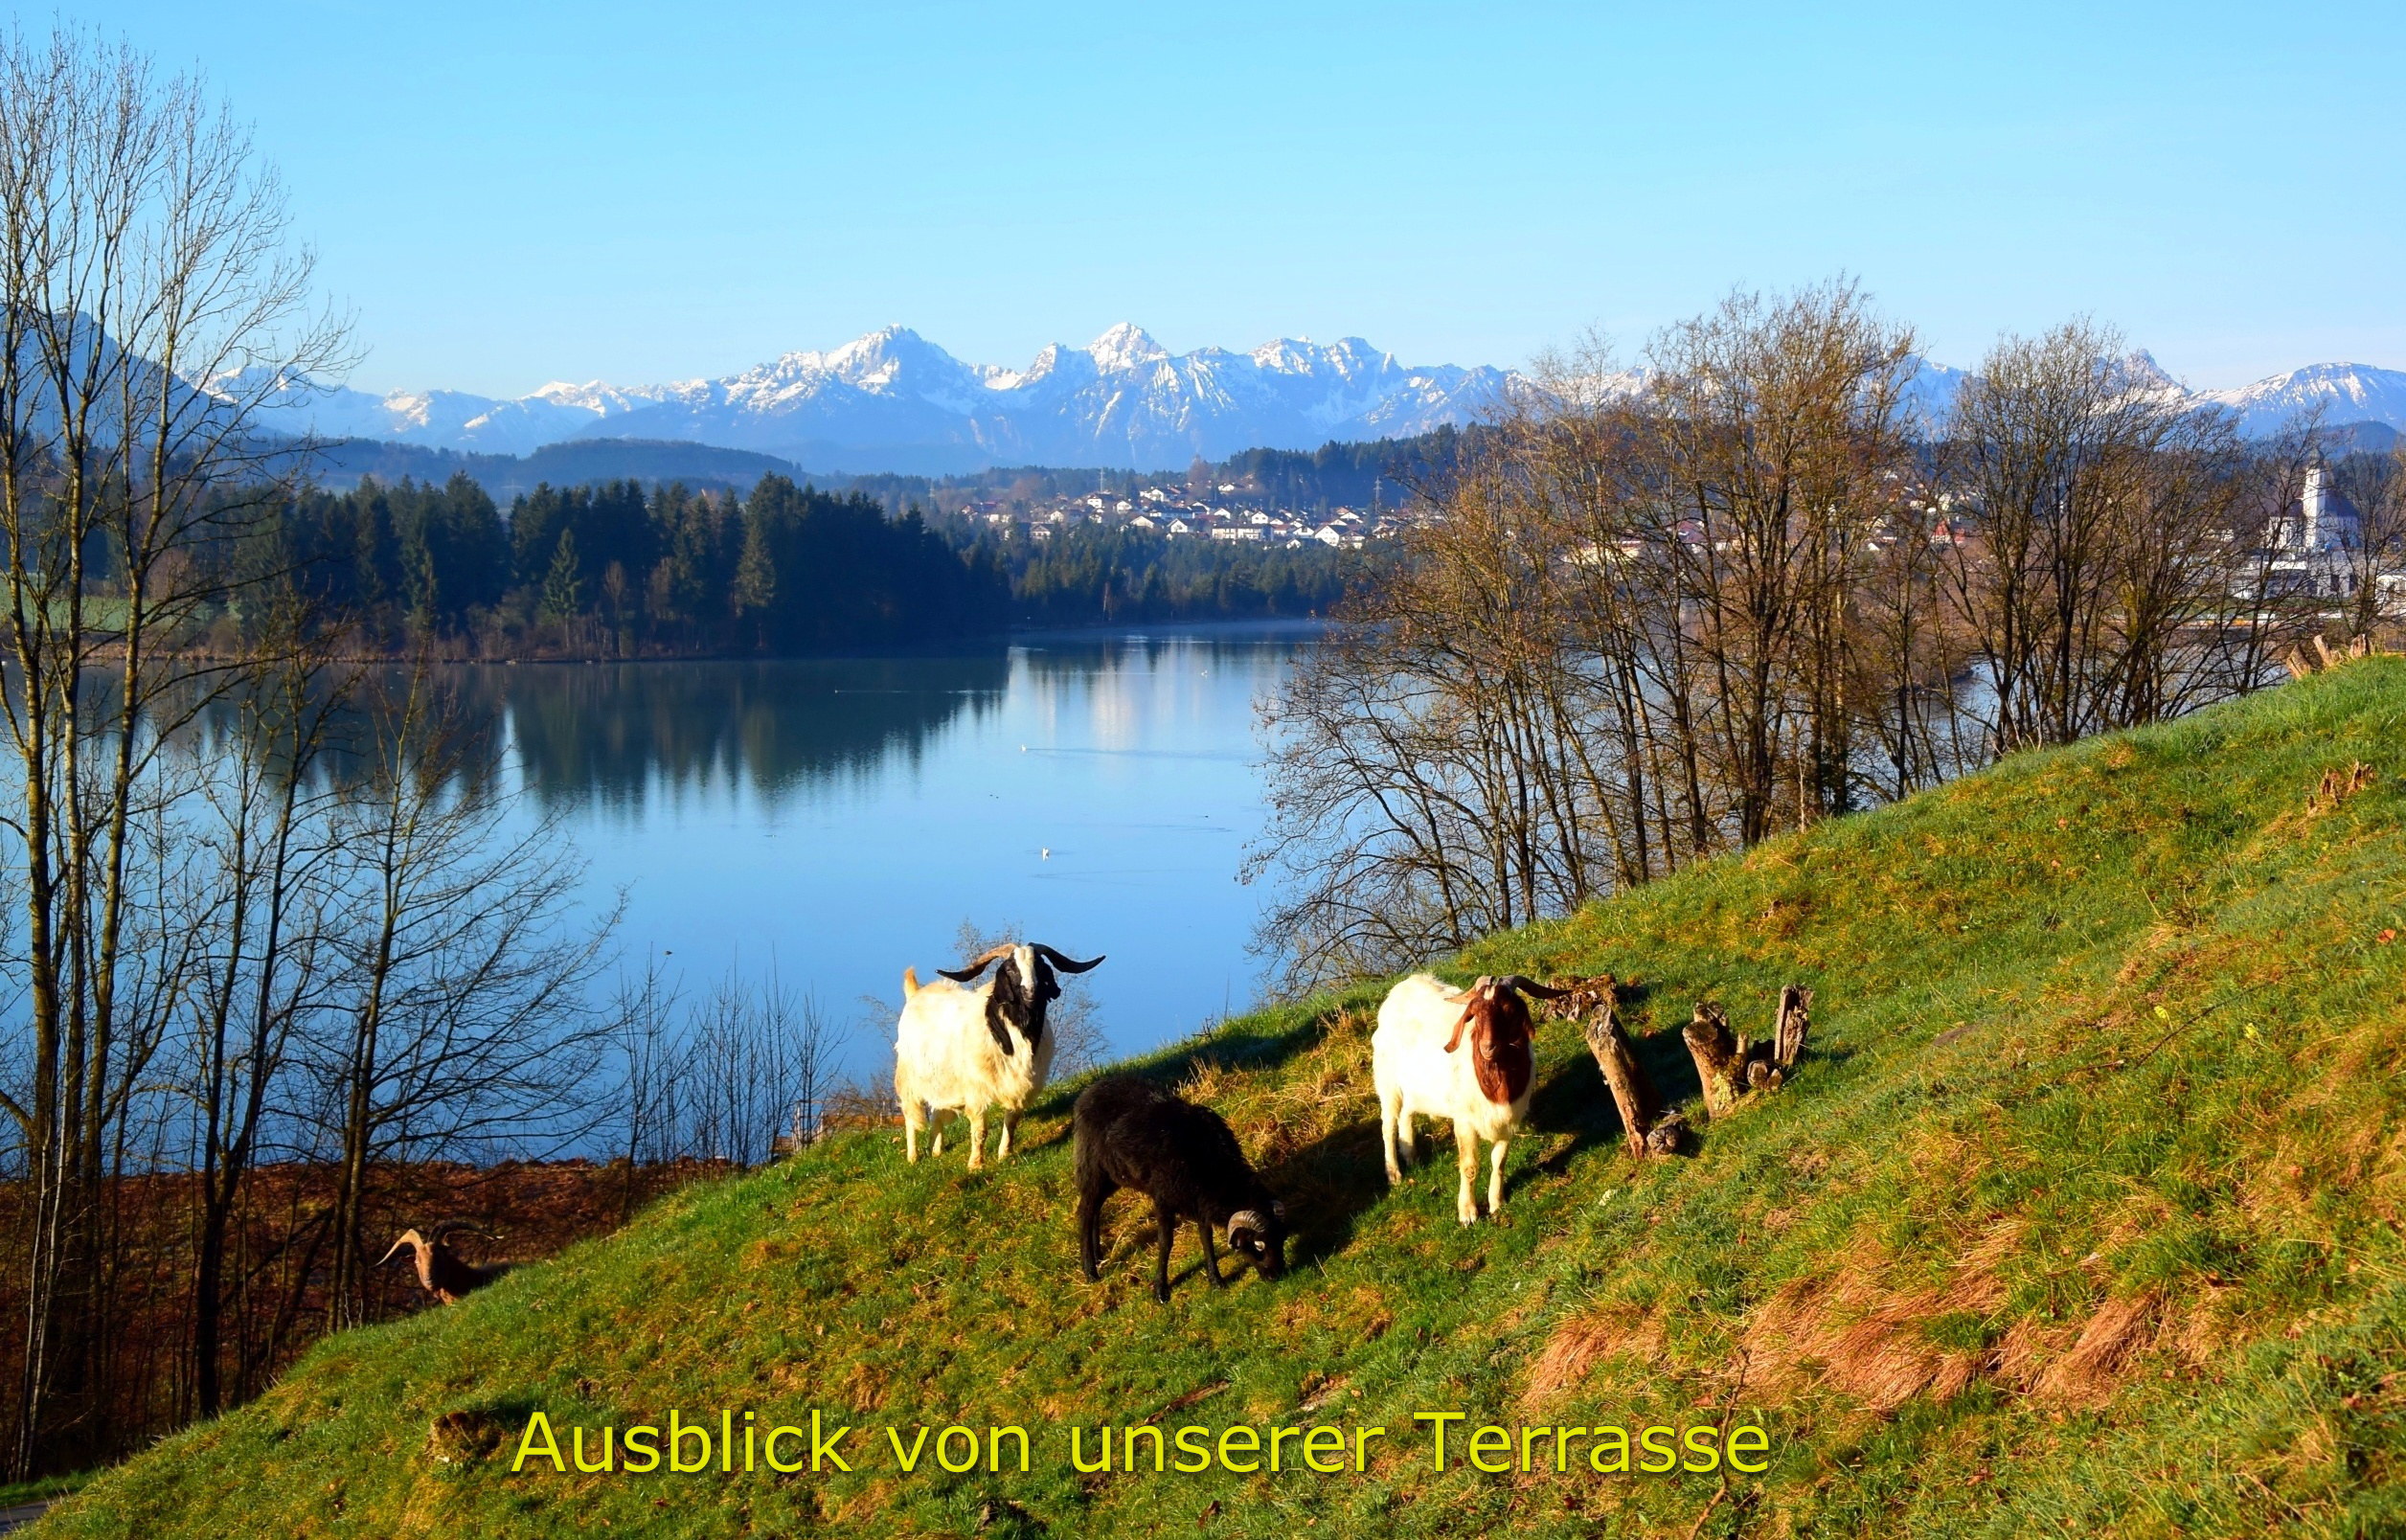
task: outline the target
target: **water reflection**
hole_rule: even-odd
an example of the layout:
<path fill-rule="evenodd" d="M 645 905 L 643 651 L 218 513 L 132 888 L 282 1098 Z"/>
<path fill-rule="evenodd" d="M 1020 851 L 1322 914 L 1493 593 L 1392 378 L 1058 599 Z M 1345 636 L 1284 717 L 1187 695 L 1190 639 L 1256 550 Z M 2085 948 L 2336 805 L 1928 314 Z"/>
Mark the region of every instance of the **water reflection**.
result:
<path fill-rule="evenodd" d="M 1001 646 L 985 656 L 488 668 L 473 669 L 461 696 L 475 717 L 496 722 L 531 794 L 546 808 L 594 807 L 638 818 L 653 790 L 678 794 L 737 785 L 771 804 L 916 766 L 955 718 L 990 713 L 1000 704 L 1010 678 L 1010 655 Z"/>
<path fill-rule="evenodd" d="M 1259 895 L 1236 881 L 1245 843 L 1260 824 L 1253 711 L 1317 632 L 1292 625 L 1030 637 L 985 653 L 850 659 L 465 668 L 452 682 L 470 716 L 489 726 L 503 781 L 526 792 L 526 817 L 555 813 L 587 862 L 596 903 L 628 893 L 622 938 L 632 956 L 667 954 L 693 987 L 730 967 L 777 973 L 838 1010 L 874 1018 L 863 997 L 894 1001 L 901 967 L 947 963 L 958 925 L 1015 925 L 1073 951 L 1111 957 L 1090 979 L 1113 1048 L 1131 1053 L 1178 1035 L 1252 998 L 1260 969 L 1248 951 Z M 872 1021 L 851 1057 L 853 1070 L 874 1075 L 887 1056 L 889 1021 Z"/>

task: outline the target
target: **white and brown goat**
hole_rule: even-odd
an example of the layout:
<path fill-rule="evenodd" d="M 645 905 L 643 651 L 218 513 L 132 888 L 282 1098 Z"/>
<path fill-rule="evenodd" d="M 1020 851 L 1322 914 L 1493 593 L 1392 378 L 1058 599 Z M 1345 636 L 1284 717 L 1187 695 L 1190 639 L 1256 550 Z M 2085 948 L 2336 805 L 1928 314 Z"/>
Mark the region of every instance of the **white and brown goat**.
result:
<path fill-rule="evenodd" d="M 1047 1030 L 1047 1008 L 1061 992 L 1055 973 L 1085 973 L 1104 959 L 1078 962 L 1041 944 L 1003 944 L 960 968 L 940 970 L 941 978 L 922 986 L 914 968 L 903 973 L 905 1003 L 897 1024 L 895 1085 L 905 1121 L 907 1160 L 917 1162 L 919 1134 L 951 1109 L 960 1111 L 969 1122 L 969 1168 L 982 1167 L 987 1109 L 1000 1107 L 1004 1120 L 995 1158 L 1007 1159 L 1020 1112 L 1045 1084 L 1055 1051 L 1055 1034 Z M 943 1139 L 939 1127 L 930 1153 L 942 1155 Z M 983 985 L 976 982 L 990 964 L 995 971 Z"/>
<path fill-rule="evenodd" d="M 1418 1160 L 1413 1119 L 1419 1115 L 1446 1119 L 1454 1124 L 1459 1167 L 1458 1218 L 1467 1226 L 1479 1218 L 1475 1194 L 1479 1141 L 1492 1144 L 1488 1212 L 1500 1212 L 1504 1195 L 1503 1169 L 1509 1140 L 1522 1124 L 1533 1088 L 1532 1023 L 1525 995 L 1552 999 L 1563 993 L 1517 976 L 1481 977 L 1466 990 L 1453 989 L 1430 974 L 1415 974 L 1396 984 L 1382 1003 L 1373 1039 L 1373 1080 L 1380 1106 L 1386 1171 L 1391 1184 L 1401 1181 L 1402 1165 Z M 1467 1035 L 1469 1052 L 1460 1052 Z"/>

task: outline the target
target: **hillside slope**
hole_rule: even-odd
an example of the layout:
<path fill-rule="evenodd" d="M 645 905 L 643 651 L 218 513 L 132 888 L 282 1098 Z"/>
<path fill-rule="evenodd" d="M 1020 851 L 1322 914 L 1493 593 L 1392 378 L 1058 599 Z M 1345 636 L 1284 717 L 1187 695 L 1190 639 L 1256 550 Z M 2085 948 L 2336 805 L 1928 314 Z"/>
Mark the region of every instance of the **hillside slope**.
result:
<path fill-rule="evenodd" d="M 1366 1051 L 1373 990 L 1244 1019 L 1149 1062 L 1221 1108 L 1284 1191 L 1302 1231 L 1289 1277 L 1214 1291 L 1190 1273 L 1166 1309 L 1146 1298 L 1138 1206 L 1117 1199 L 1104 1285 L 1075 1278 L 1063 1098 L 1022 1129 L 1026 1158 L 973 1177 L 957 1155 L 906 1167 L 896 1130 L 843 1135 L 778 1167 L 673 1195 L 624 1233 L 513 1277 L 459 1307 L 329 1341 L 264 1400 L 163 1443 L 57 1509 L 40 1535 L 783 1534 L 824 1526 L 860 1533 L 1480 1534 L 2363 1534 L 2406 1532 L 2406 660 L 2375 659 L 2164 727 L 2031 757 L 1887 810 L 1828 825 L 1479 948 L 1464 970 L 1613 970 L 1646 986 L 1631 1025 L 1658 1075 L 1692 1093 L 1675 1030 L 1708 993 L 1759 1032 L 1782 982 L 1815 986 L 1815 1054 L 1801 1080 L 1707 1131 L 1695 1157 L 1637 1167 L 1623 1155 L 1597 1073 L 1569 1027 L 1541 1025 L 1537 1133 L 1515 1149 L 1504 1222 L 1457 1227 L 1447 1144 L 1396 1192 L 1383 1191 Z M 560 1427 L 664 1421 L 684 1418 L 850 1423 L 854 1475 L 509 1473 L 520 1428 L 539 1409 Z M 1770 1430 L 1770 1469 L 1760 1477 L 1596 1475 L 1578 1465 L 1486 1475 L 1460 1460 L 1461 1430 L 1479 1424 L 1716 1423 L 1729 1412 Z M 1149 1420 L 1165 1427 L 1321 1422 L 1390 1428 L 1358 1474 L 1072 1474 L 1066 1429 Z M 1020 1424 L 1035 1437 L 1031 1473 L 898 1471 L 881 1429 Z M 1442 1475 L 1414 1413 L 1464 1412 Z"/>

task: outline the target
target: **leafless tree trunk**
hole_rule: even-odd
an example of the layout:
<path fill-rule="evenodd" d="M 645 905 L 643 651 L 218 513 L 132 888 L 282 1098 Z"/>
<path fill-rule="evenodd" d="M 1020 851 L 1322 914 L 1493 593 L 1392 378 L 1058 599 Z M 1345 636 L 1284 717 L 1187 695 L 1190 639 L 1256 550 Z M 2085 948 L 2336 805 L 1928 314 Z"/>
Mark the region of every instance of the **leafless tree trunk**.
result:
<path fill-rule="evenodd" d="M 27 1316 L 10 1466 L 19 1476 L 57 1455 L 88 1405 L 101 1352 L 102 1188 L 143 1044 L 125 996 L 129 941 L 142 931 L 142 823 L 158 824 L 154 761 L 160 743 L 230 671 L 202 656 L 203 634 L 227 593 L 213 549 L 258 512 L 265 480 L 251 428 L 254 408 L 278 378 L 334 363 L 340 328 L 303 318 L 308 261 L 288 254 L 276 181 L 255 166 L 246 137 L 187 78 L 160 79 L 141 57 L 65 30 L 44 40 L 0 41 L 0 583 L 9 663 L 4 707 L 24 805 L 11 825 L 25 906 L 26 1080 L 0 1101 L 15 1123 L 35 1195 L 25 1265 Z"/>
<path fill-rule="evenodd" d="M 203 786 L 215 827 L 204 836 L 214 862 L 210 913 L 194 920 L 216 948 L 193 984 L 190 1093 L 197 1104 L 199 1207 L 192 1282 L 193 1398 L 196 1415 L 211 1417 L 224 1405 L 222 1328 L 229 1233 L 282 1086 L 289 1040 L 326 1005 L 329 956 L 340 943 L 329 931 L 335 847 L 330 832 L 337 791 L 318 774 L 335 718 L 351 698 L 346 680 L 328 680 L 320 658 L 296 650 L 276 674 L 234 702 L 237 719 Z"/>
<path fill-rule="evenodd" d="M 478 746 L 456 733 L 435 684 L 422 668 L 378 712 L 361 780 L 345 798 L 340 825 L 350 904 L 342 1031 L 312 1049 L 317 1122 L 337 1164 L 331 1308 L 338 1325 L 356 1321 L 364 1295 L 365 1212 L 372 1167 L 383 1160 L 482 1156 L 557 1145 L 588 1130 L 595 1109 L 588 1089 L 604 1028 L 582 999 L 616 913 L 584 929 L 570 917 L 580 869 L 553 820 L 512 826 L 513 804 L 476 777 Z"/>
<path fill-rule="evenodd" d="M 1977 536 L 1956 549 L 1948 597 L 1975 637 L 1989 689 L 1993 751 L 2072 741 L 2088 734 L 2158 718 L 2254 681 L 2216 668 L 2231 633 L 2250 629 L 2233 535 L 2246 488 L 2244 457 L 2228 418 L 2190 410 L 2131 365 L 2119 335 L 2076 322 L 2036 339 L 2009 338 L 1992 351 L 1959 400 L 1949 442 L 1949 479 L 1963 494 Z"/>

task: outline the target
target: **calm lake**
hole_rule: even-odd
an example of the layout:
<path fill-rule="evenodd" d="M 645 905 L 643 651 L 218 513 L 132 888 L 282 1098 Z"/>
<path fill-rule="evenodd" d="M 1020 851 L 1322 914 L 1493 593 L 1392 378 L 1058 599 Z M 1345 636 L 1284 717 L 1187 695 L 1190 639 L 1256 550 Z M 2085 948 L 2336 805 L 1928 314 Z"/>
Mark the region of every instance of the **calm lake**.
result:
<path fill-rule="evenodd" d="M 892 1014 L 866 1002 L 899 1003 L 902 967 L 951 965 L 964 920 L 989 932 L 1010 925 L 1075 956 L 1108 955 L 1087 981 L 1115 1053 L 1150 1049 L 1252 1001 L 1263 969 L 1248 950 L 1261 894 L 1237 881 L 1243 851 L 1263 816 L 1254 710 L 1318 631 L 1293 623 L 1019 637 L 985 652 L 857 659 L 482 668 L 466 685 L 499 727 L 503 768 L 528 809 L 557 810 L 589 869 L 588 891 L 599 905 L 623 887 L 628 897 L 620 938 L 631 969 L 650 950 L 695 994 L 735 966 L 806 992 L 837 1018 L 858 1021 L 842 1070 L 868 1076 L 890 1067 Z"/>

